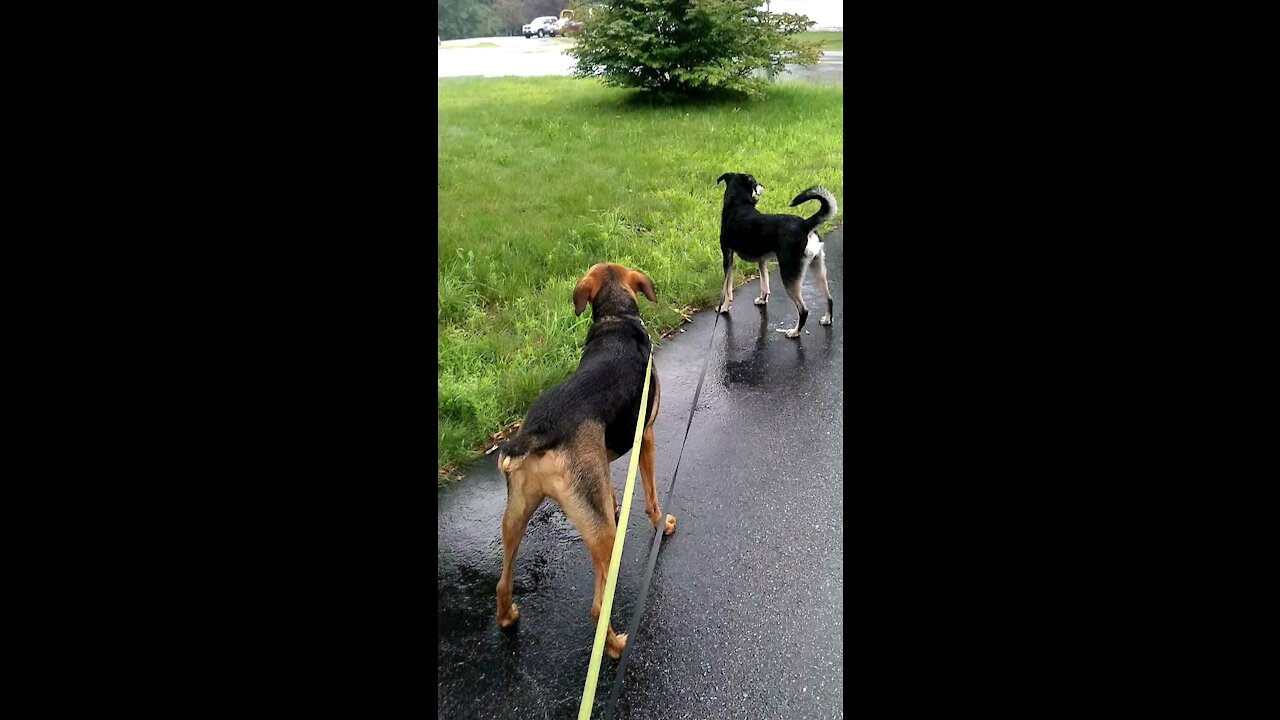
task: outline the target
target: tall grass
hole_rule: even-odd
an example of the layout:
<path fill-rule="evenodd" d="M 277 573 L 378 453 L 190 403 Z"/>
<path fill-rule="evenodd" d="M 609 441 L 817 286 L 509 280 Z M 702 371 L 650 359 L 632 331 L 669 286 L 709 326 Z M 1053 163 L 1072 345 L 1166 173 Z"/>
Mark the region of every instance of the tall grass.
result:
<path fill-rule="evenodd" d="M 718 236 L 723 187 L 715 181 L 722 172 L 751 172 L 767 189 L 758 206 L 762 212 L 814 213 L 816 203 L 790 210 L 788 200 L 810 185 L 824 185 L 842 201 L 842 87 L 775 86 L 767 100 L 663 107 L 634 102 L 629 92 L 606 88 L 593 81 L 567 78 L 439 79 L 438 83 L 438 387 L 439 469 L 474 458 L 492 433 L 519 419 L 538 393 L 568 376 L 577 364 L 591 312 L 575 318 L 571 298 L 575 282 L 596 262 L 616 262 L 646 272 L 653 280 L 659 304 L 641 300 L 641 314 L 655 337 L 681 323 L 681 310 L 710 306 L 717 300 L 721 281 Z M 756 266 L 740 262 L 737 281 Z"/>

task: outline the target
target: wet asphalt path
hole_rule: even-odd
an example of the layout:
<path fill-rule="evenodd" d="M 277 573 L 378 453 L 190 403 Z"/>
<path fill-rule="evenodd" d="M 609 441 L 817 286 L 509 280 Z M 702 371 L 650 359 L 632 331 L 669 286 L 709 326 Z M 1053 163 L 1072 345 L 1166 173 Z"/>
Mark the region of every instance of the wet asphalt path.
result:
<path fill-rule="evenodd" d="M 617 718 L 843 718 L 843 538 L 842 509 L 844 284 L 842 228 L 825 238 L 829 279 L 835 302 L 835 325 L 818 326 L 825 300 L 810 275 L 802 291 L 811 311 L 806 334 L 796 341 L 772 330 L 794 324 L 795 311 L 774 269 L 767 311 L 754 305 L 757 280 L 737 289 L 731 314 L 721 317 L 712 341 L 713 312 L 703 311 L 654 354 L 664 393 L 656 428 L 656 474 L 660 501 L 664 503 L 702 363 L 711 342 L 710 363 L 671 504 L 661 508 L 678 516 L 677 531 L 663 542 L 647 604 L 628 669 Z M 459 483 L 438 491 L 438 714 L 442 719 L 575 718 L 580 703 L 594 630 L 589 618 L 594 579 L 588 555 L 572 525 L 554 503 L 547 500 L 532 518 L 517 559 L 513 590 L 521 619 L 511 632 L 497 627 L 494 590 L 501 570 L 500 522 L 506 491 L 492 454 L 475 465 Z M 638 479 L 612 614 L 614 629 L 625 633 L 643 575 L 652 538 Z M 604 656 L 593 718 L 604 711 L 618 663 Z M 620 499 L 629 459 L 626 454 L 611 465 Z"/>
<path fill-rule="evenodd" d="M 805 66 L 791 64 L 786 66 L 784 73 L 779 76 L 779 82 L 799 82 L 806 83 L 843 85 L 843 51 L 823 51 L 819 60 L 815 65 Z"/>

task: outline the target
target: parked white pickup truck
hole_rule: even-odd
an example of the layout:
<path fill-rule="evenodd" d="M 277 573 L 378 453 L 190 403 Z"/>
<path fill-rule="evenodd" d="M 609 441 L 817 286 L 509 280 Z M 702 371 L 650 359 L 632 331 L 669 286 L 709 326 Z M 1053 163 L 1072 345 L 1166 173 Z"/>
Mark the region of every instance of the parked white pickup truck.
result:
<path fill-rule="evenodd" d="M 548 36 L 555 37 L 559 32 L 559 27 L 560 23 L 559 19 L 553 16 L 543 16 L 536 18 L 522 27 L 522 33 L 526 39 L 535 35 L 540 38 Z"/>

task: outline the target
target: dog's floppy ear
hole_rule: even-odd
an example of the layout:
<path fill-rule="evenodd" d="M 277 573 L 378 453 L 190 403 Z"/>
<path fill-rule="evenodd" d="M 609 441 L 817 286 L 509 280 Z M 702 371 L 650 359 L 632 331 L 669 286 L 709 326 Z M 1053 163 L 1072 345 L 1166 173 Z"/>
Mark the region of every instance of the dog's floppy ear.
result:
<path fill-rule="evenodd" d="M 724 173 L 717 179 L 716 184 L 726 181 L 733 173 Z"/>
<path fill-rule="evenodd" d="M 573 299 L 575 310 L 575 316 L 580 316 L 588 303 L 592 301 L 600 288 L 600 281 L 594 271 L 590 271 L 576 284 L 573 294 Z"/>
<path fill-rule="evenodd" d="M 635 292 L 642 292 L 649 301 L 656 303 L 656 297 L 651 279 L 645 274 L 638 271 L 632 270 L 628 276 L 627 285 Z"/>

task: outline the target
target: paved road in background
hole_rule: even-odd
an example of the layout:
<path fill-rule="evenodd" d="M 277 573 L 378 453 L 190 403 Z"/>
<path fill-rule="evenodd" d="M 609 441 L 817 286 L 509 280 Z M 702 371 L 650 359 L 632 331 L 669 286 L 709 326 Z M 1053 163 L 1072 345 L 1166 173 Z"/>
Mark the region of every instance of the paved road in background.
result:
<path fill-rule="evenodd" d="M 483 77 L 518 76 L 571 75 L 575 59 L 563 53 L 570 43 L 563 38 L 526 38 L 521 37 L 492 37 L 445 41 L 438 51 L 438 77 L 479 76 Z M 790 64 L 781 79 L 824 83 L 843 83 L 843 51 L 825 51 L 817 65 L 805 67 Z M 490 44 L 498 47 L 474 47 L 481 44 Z"/>
<path fill-rule="evenodd" d="M 820 84 L 843 84 L 843 51 L 824 51 L 817 64 L 809 66 L 787 65 L 785 73 L 781 75 L 779 79 L 784 82 L 808 82 Z"/>
<path fill-rule="evenodd" d="M 807 332 L 794 341 L 773 330 L 794 324 L 795 312 L 775 269 L 771 276 L 772 297 L 765 310 L 755 306 L 756 280 L 737 290 L 731 314 L 717 317 L 706 310 L 656 350 L 655 363 L 662 382 L 662 407 L 655 427 L 657 488 L 664 502 L 704 358 L 710 357 L 706 381 L 690 433 L 672 503 L 662 509 L 678 516 L 677 531 L 664 541 L 627 673 L 617 718 L 718 719 L 843 718 L 843 544 L 842 503 L 844 306 L 842 228 L 826 237 L 829 283 L 835 298 L 835 325 L 817 325 L 825 303 L 810 276 L 802 290 L 811 312 Z M 498 628 L 494 590 L 501 570 L 500 520 L 505 502 L 505 484 L 491 455 L 472 467 L 458 483 L 438 491 L 438 717 L 475 719 L 576 718 L 593 639 L 589 613 L 593 590 L 592 563 L 575 529 L 555 504 L 547 500 L 533 516 L 517 558 L 513 588 L 521 619 L 511 632 Z M 623 633 L 635 603 L 652 539 L 638 481 L 619 577 L 612 624 Z M 604 657 L 595 712 L 604 708 L 618 665 Z M 627 454 L 611 465 L 620 498 L 629 458 Z"/>
<path fill-rule="evenodd" d="M 524 38 L 520 36 L 479 38 L 448 41 L 444 42 L 438 51 L 438 77 L 481 76 L 486 77 L 519 76 L 570 75 L 576 59 L 562 53 L 570 44 L 564 38 Z M 483 43 L 496 45 L 499 47 L 472 47 Z"/>

